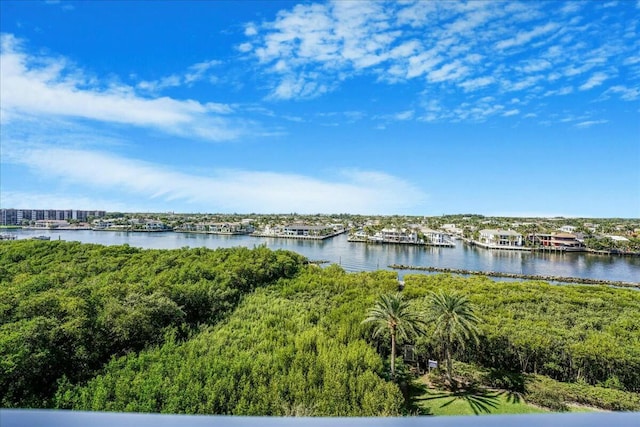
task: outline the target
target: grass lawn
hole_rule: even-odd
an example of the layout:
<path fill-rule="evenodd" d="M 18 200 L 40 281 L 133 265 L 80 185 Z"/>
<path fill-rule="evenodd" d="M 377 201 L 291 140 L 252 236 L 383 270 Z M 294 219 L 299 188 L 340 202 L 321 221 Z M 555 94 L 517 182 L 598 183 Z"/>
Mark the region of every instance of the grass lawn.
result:
<path fill-rule="evenodd" d="M 548 411 L 538 407 L 525 403 L 520 396 L 504 392 L 475 388 L 460 390 L 454 392 L 428 388 L 425 383 L 420 380 L 416 380 L 412 387 L 414 392 L 413 402 L 418 413 L 422 415 L 468 415 L 499 414 L 543 413 Z"/>
<path fill-rule="evenodd" d="M 514 399 L 505 393 L 491 392 L 487 392 L 479 394 L 475 393 L 460 393 L 442 392 L 434 390 L 429 390 L 418 403 L 422 413 L 436 415 L 456 415 L 509 414 L 532 413 L 543 413 L 548 411 L 532 405 L 527 404 L 521 400 Z"/>

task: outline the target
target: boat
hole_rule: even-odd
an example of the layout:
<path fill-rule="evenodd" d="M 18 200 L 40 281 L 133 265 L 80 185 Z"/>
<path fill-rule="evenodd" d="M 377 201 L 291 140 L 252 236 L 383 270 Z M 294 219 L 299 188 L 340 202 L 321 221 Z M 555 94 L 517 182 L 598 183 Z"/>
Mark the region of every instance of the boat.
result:
<path fill-rule="evenodd" d="M 34 236 L 30 238 L 33 240 L 41 240 L 46 241 L 50 240 L 50 236 L 41 235 L 39 236 Z"/>

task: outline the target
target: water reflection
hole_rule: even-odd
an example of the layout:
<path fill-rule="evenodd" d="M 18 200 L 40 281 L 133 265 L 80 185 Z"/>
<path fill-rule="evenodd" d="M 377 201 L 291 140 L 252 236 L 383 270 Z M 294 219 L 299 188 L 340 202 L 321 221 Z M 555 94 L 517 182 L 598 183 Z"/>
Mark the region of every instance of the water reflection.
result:
<path fill-rule="evenodd" d="M 137 247 L 159 249 L 173 249 L 187 246 L 212 248 L 242 246 L 251 248 L 261 245 L 274 249 L 294 250 L 312 260 L 321 260 L 339 264 L 348 271 L 358 271 L 384 269 L 393 264 L 514 273 L 533 275 L 576 277 L 623 281 L 640 281 L 640 258 L 596 255 L 581 253 L 538 253 L 498 250 L 489 250 L 465 245 L 458 241 L 455 248 L 435 247 L 422 247 L 407 245 L 380 245 L 348 242 L 346 234 L 322 241 L 243 236 L 213 235 L 182 233 L 133 233 L 121 232 L 20 230 L 15 232 L 21 239 L 37 235 L 49 235 L 52 240 L 64 240 L 109 245 L 126 244 Z"/>

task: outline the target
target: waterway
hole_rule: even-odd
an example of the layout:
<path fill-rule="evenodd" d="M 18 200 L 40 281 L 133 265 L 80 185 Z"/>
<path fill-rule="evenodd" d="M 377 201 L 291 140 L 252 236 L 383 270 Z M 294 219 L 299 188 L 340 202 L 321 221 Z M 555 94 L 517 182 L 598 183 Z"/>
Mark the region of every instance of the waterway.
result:
<path fill-rule="evenodd" d="M 53 240 L 76 241 L 106 245 L 116 245 L 127 244 L 134 247 L 157 249 L 172 249 L 184 247 L 201 247 L 214 248 L 242 246 L 250 248 L 261 245 L 274 249 L 284 249 L 294 251 L 312 260 L 340 264 L 346 271 L 368 271 L 387 268 L 393 264 L 440 267 L 480 271 L 494 271 L 519 274 L 585 278 L 631 282 L 640 282 L 640 257 L 628 257 L 597 255 L 582 253 L 537 253 L 513 251 L 490 250 L 466 245 L 460 240 L 454 248 L 423 247 L 404 245 L 349 243 L 346 234 L 320 241 L 255 237 L 244 235 L 234 236 L 163 232 L 152 233 L 136 232 L 113 232 L 82 230 L 16 230 L 10 232 L 20 239 L 41 235 L 49 236 Z M 398 270 L 400 275 L 419 272 Z"/>

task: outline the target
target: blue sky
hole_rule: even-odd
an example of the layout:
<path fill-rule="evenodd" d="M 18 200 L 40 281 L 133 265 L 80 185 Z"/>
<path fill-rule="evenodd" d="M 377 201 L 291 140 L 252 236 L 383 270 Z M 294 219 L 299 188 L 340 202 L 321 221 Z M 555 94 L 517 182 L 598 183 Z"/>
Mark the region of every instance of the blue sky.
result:
<path fill-rule="evenodd" d="M 128 211 L 409 214 L 428 215 L 463 213 L 516 216 L 640 217 L 640 1 L 539 2 L 453 1 L 222 2 L 0 1 L 1 56 L 0 67 L 1 146 L 0 205 L 4 208 L 98 209 Z"/>

